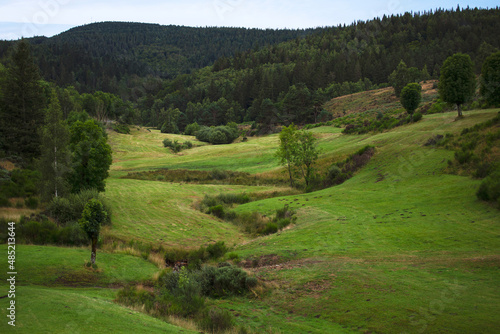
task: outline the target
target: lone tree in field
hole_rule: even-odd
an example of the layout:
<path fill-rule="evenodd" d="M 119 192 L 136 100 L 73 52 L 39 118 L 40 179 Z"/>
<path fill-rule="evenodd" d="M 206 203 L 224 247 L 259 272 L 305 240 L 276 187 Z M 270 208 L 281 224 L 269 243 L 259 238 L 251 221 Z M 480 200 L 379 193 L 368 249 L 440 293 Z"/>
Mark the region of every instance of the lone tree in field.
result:
<path fill-rule="evenodd" d="M 415 111 L 418 107 L 421 101 L 421 86 L 417 83 L 410 83 L 404 87 L 401 93 L 400 99 L 401 103 L 413 121 L 413 115 Z"/>
<path fill-rule="evenodd" d="M 481 95 L 483 96 L 490 105 L 496 106 L 500 106 L 500 52 L 496 52 L 487 57 L 482 67 L 480 90 Z"/>
<path fill-rule="evenodd" d="M 289 127 L 283 127 L 279 135 L 280 144 L 276 152 L 275 156 L 278 158 L 281 165 L 286 165 L 288 170 L 290 182 L 290 186 L 293 187 L 292 165 L 293 165 L 296 153 L 297 145 L 297 126 L 292 123 Z"/>
<path fill-rule="evenodd" d="M 91 240 L 92 249 L 91 254 L 91 263 L 95 265 L 96 257 L 96 253 L 97 243 L 100 231 L 101 224 L 105 222 L 107 217 L 107 214 L 101 202 L 94 198 L 89 201 L 86 205 L 82 213 L 82 217 L 79 222 L 83 229 Z"/>
<path fill-rule="evenodd" d="M 297 140 L 294 162 L 295 166 L 297 167 L 304 178 L 306 185 L 306 190 L 309 186 L 313 176 L 314 164 L 318 158 L 319 153 L 316 144 L 316 138 L 309 132 L 303 131 L 299 131 L 296 136 Z"/>
<path fill-rule="evenodd" d="M 447 58 L 441 68 L 441 73 L 438 88 L 441 99 L 446 102 L 456 104 L 457 106 L 458 116 L 461 117 L 462 115 L 461 105 L 471 99 L 475 92 L 476 84 L 476 79 L 474 73 L 474 67 L 469 55 L 458 53 Z"/>

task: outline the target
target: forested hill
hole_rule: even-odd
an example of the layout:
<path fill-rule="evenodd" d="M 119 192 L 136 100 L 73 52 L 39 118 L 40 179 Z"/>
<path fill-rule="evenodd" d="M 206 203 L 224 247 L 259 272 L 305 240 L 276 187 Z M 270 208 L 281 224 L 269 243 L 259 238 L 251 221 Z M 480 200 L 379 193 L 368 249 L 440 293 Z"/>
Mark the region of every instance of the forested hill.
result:
<path fill-rule="evenodd" d="M 149 75 L 162 78 L 171 78 L 210 65 L 219 57 L 231 57 L 237 53 L 264 46 L 278 43 L 313 33 L 316 29 L 298 30 L 284 30 L 208 27 L 204 28 L 138 23 L 114 22 L 102 22 L 76 27 L 51 38 L 30 38 L 34 54 L 44 78 L 62 85 L 76 85 L 82 91 L 102 90 L 118 94 L 120 84 L 125 85 L 130 76 L 135 75 L 142 77 Z M 0 59 L 5 57 L 6 49 L 15 42 L 1 42 L 0 47 Z"/>

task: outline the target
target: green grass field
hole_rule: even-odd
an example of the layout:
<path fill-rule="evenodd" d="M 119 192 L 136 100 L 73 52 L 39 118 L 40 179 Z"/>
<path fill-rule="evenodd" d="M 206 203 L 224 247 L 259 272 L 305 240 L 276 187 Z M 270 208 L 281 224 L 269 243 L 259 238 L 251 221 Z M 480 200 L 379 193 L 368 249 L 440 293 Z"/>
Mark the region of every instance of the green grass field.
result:
<path fill-rule="evenodd" d="M 237 323 L 245 325 L 257 333 L 494 333 L 500 328 L 500 234 L 498 209 L 477 199 L 474 195 L 481 181 L 467 177 L 445 174 L 444 170 L 453 152 L 423 145 L 430 137 L 439 134 L 453 133 L 495 117 L 499 109 L 464 112 L 465 117 L 457 121 L 455 112 L 425 116 L 420 122 L 377 134 L 342 135 L 337 127 L 322 127 L 311 130 L 318 139 L 323 167 L 340 160 L 366 145 L 376 146 L 376 152 L 371 161 L 351 179 L 340 185 L 312 193 L 266 199 L 238 206 L 236 212 L 257 211 L 269 215 L 285 204 L 297 210 L 297 223 L 277 234 L 253 239 L 229 223 L 199 212 L 193 205 L 207 194 L 268 192 L 279 188 L 268 186 L 205 185 L 136 180 L 121 178 L 129 172 L 163 168 L 176 169 L 210 170 L 215 168 L 253 173 L 280 173 L 273 155 L 278 143 L 278 135 L 273 135 L 228 145 L 214 146 L 198 142 L 193 137 L 162 134 L 154 130 L 134 129 L 130 135 L 110 133 L 110 141 L 114 151 L 114 161 L 105 194 L 113 206 L 113 225 L 103 230 L 103 236 L 109 240 L 138 241 L 155 245 L 195 248 L 219 240 L 225 241 L 242 259 L 254 259 L 258 266 L 248 269 L 268 287 L 268 291 L 253 299 L 238 297 L 216 302 L 234 314 Z M 112 303 L 116 292 L 112 287 L 151 278 L 158 268 L 139 257 L 97 251 L 98 272 L 91 272 L 82 267 L 90 255 L 88 249 L 33 246 L 19 246 L 18 265 L 25 273 L 19 276 L 19 330 L 27 332 L 37 326 L 43 332 L 72 332 L 68 326 L 88 327 L 97 332 L 153 332 L 161 330 L 176 333 L 177 328 Z M 162 145 L 163 138 L 192 141 L 197 147 L 174 154 Z M 51 306 L 64 315 L 56 318 L 47 313 Z M 122 327 L 126 321 L 130 321 L 130 327 Z"/>

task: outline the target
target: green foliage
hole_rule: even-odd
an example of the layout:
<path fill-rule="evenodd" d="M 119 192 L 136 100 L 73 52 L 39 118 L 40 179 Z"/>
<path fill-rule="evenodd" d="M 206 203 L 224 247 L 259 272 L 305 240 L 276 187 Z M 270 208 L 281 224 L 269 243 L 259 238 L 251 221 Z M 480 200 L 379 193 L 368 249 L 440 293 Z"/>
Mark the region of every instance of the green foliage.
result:
<path fill-rule="evenodd" d="M 1 118 L 0 127 L 0 137 L 4 148 L 0 147 L 0 150 L 4 150 L 7 154 L 12 155 L 20 156 L 28 162 L 40 156 L 40 148 L 41 140 L 38 128 L 44 124 L 44 115 L 43 111 L 47 101 L 38 68 L 34 61 L 31 51 L 31 48 L 27 40 L 23 39 L 16 42 L 10 55 L 10 61 L 5 78 L 1 82 L 2 99 L 0 102 L 0 114 Z"/>
<path fill-rule="evenodd" d="M 170 147 L 173 153 L 177 153 L 181 151 L 184 147 L 184 145 L 179 143 L 177 140 L 175 140 L 173 141 L 167 138 L 163 140 L 163 143 L 164 147 Z"/>
<path fill-rule="evenodd" d="M 69 224 L 63 227 L 56 224 L 47 219 L 46 217 L 41 216 L 33 218 L 21 217 L 20 221 L 16 224 L 16 243 L 21 244 L 27 244 L 46 245 L 50 244 L 54 245 L 77 246 L 81 246 L 88 243 L 88 237 L 78 223 Z M 7 242 L 8 234 L 8 221 L 4 219 L 0 219 L 0 242 Z"/>
<path fill-rule="evenodd" d="M 447 58 L 440 69 L 439 92 L 440 96 L 443 101 L 456 104 L 458 109 L 458 116 L 462 116 L 460 106 L 471 99 L 475 92 L 476 86 L 476 78 L 474 72 L 474 67 L 469 55 L 458 53 Z"/>
<path fill-rule="evenodd" d="M 225 214 L 225 211 L 223 206 L 221 205 L 216 205 L 208 208 L 208 213 L 213 215 L 219 218 L 224 218 Z"/>
<path fill-rule="evenodd" d="M 87 203 L 92 199 L 97 199 L 101 202 L 106 213 L 106 220 L 102 223 L 108 226 L 111 222 L 112 212 L 111 207 L 107 200 L 95 189 L 86 189 L 76 194 L 71 194 L 66 197 L 57 197 L 52 200 L 47 207 L 46 211 L 49 216 L 56 220 L 59 224 L 66 225 L 73 222 L 78 222 L 82 216 L 82 214 Z"/>
<path fill-rule="evenodd" d="M 497 203 L 500 197 L 500 170 L 497 170 L 492 173 L 482 181 L 478 190 L 476 194 L 479 200 L 488 201 L 495 203 Z M 500 205 L 499 208 L 500 210 Z"/>
<path fill-rule="evenodd" d="M 116 132 L 122 134 L 130 134 L 130 129 L 128 125 L 123 123 L 119 123 L 117 122 L 112 124 L 112 129 Z"/>
<path fill-rule="evenodd" d="M 4 197 L 3 206 L 7 206 L 8 198 L 18 197 L 22 197 L 24 198 L 36 196 L 38 194 L 39 190 L 38 186 L 41 180 L 41 176 L 40 172 L 28 169 L 15 169 L 10 172 L 4 171 L 1 168 L 2 176 L 0 179 L 0 195 Z"/>
<path fill-rule="evenodd" d="M 202 318 L 199 322 L 200 327 L 204 330 L 210 333 L 218 333 L 223 332 L 230 329 L 234 326 L 234 322 L 232 314 L 229 311 L 213 307 L 203 312 Z"/>
<path fill-rule="evenodd" d="M 195 122 L 186 126 L 185 131 L 184 129 L 184 134 L 187 135 L 196 136 L 197 133 L 200 129 L 200 127 L 197 122 Z"/>
<path fill-rule="evenodd" d="M 71 171 L 70 163 L 71 155 L 68 147 L 69 143 L 69 129 L 66 123 L 64 122 L 60 104 L 55 90 L 52 90 L 50 104 L 45 115 L 45 124 L 41 130 L 42 136 L 41 157 L 38 163 L 38 168 L 42 174 L 41 185 L 41 194 L 44 199 L 49 200 L 53 197 L 64 196 L 69 192 L 68 176 Z"/>
<path fill-rule="evenodd" d="M 413 83 L 420 81 L 421 75 L 420 71 L 414 67 L 408 68 L 404 61 L 402 59 L 396 68 L 389 77 L 389 81 L 390 85 L 394 88 L 396 96 L 400 97 L 403 90 L 408 84 Z"/>
<path fill-rule="evenodd" d="M 313 178 L 314 166 L 315 163 L 318 158 L 319 153 L 316 142 L 316 139 L 311 132 L 302 131 L 298 131 L 296 136 L 297 142 L 295 147 L 296 147 L 292 161 L 295 167 L 299 170 L 305 181 L 306 189 L 310 184 Z"/>
<path fill-rule="evenodd" d="M 77 193 L 84 189 L 89 189 L 94 188 L 100 191 L 104 191 L 105 187 L 105 180 L 108 176 L 108 171 L 112 161 L 112 153 L 111 148 L 107 142 L 107 135 L 99 125 L 93 120 L 88 120 L 84 122 L 77 121 L 71 125 L 70 149 L 73 153 L 72 158 L 72 166 L 73 170 L 70 175 L 69 180 L 71 187 L 71 193 Z"/>
<path fill-rule="evenodd" d="M 293 186 L 292 166 L 294 162 L 297 142 L 297 126 L 292 123 L 292 124 L 287 127 L 283 127 L 279 135 L 280 144 L 275 154 L 275 156 L 279 161 L 280 164 L 287 167 L 290 181 L 290 186 Z"/>
<path fill-rule="evenodd" d="M 403 88 L 401 92 L 400 99 L 401 103 L 406 110 L 409 115 L 413 117 L 414 112 L 418 107 L 421 101 L 421 93 L 422 87 L 417 83 L 409 83 Z"/>
<path fill-rule="evenodd" d="M 494 106 L 500 106 L 500 52 L 496 52 L 487 57 L 485 61 L 482 66 L 481 76 L 480 81 L 480 92 L 482 96 L 486 99 L 487 103 Z"/>
<path fill-rule="evenodd" d="M 79 222 L 84 231 L 85 231 L 90 239 L 97 238 L 99 235 L 101 226 L 107 219 L 107 214 L 102 203 L 96 198 L 89 200 L 87 204 L 86 204 L 82 213 L 82 216 Z"/>
<path fill-rule="evenodd" d="M 196 138 L 201 141 L 210 143 L 215 145 L 220 144 L 228 144 L 232 143 L 235 139 L 239 137 L 238 130 L 233 127 L 227 126 L 223 126 L 211 127 L 201 126 L 196 134 Z"/>

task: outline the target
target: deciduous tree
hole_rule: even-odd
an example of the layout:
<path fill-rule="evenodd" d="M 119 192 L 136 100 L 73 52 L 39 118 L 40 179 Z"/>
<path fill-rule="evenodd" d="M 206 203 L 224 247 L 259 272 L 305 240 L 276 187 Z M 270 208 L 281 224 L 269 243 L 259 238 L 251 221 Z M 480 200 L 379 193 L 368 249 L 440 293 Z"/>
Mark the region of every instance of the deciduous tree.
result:
<path fill-rule="evenodd" d="M 86 205 L 82 213 L 82 217 L 79 222 L 81 226 L 88 236 L 91 241 L 91 263 L 95 265 L 96 257 L 96 252 L 98 237 L 99 237 L 101 224 L 105 222 L 107 217 L 107 214 L 102 204 L 99 200 L 95 199 L 91 199 Z"/>
<path fill-rule="evenodd" d="M 289 127 L 283 127 L 279 135 L 280 143 L 275 155 L 279 160 L 280 164 L 286 166 L 288 170 L 290 182 L 290 186 L 293 187 L 293 181 L 292 168 L 297 148 L 297 140 L 296 136 L 297 130 L 297 126 L 292 123 Z"/>
<path fill-rule="evenodd" d="M 413 120 L 413 114 L 418 107 L 421 101 L 421 86 L 417 83 L 410 83 L 404 87 L 401 93 L 400 99 L 401 103 L 406 110 L 409 115 Z"/>
<path fill-rule="evenodd" d="M 499 106 L 500 104 L 500 52 L 496 52 L 487 57 L 484 63 L 483 62 L 480 84 L 480 92 L 482 96 L 484 96 L 487 102 L 492 105 Z"/>
<path fill-rule="evenodd" d="M 41 155 L 39 163 L 39 169 L 42 175 L 42 184 L 41 191 L 43 197 L 49 200 L 53 197 L 57 197 L 63 195 L 67 192 L 68 188 L 67 176 L 70 171 L 70 153 L 68 148 L 69 140 L 69 129 L 66 123 L 63 119 L 62 112 L 56 92 L 53 89 L 50 103 L 45 116 L 45 124 L 41 131 L 42 138 Z"/>
<path fill-rule="evenodd" d="M 441 73 L 438 88 L 441 99 L 446 102 L 456 104 L 458 115 L 460 118 L 462 115 L 461 105 L 471 99 L 474 94 L 476 86 L 476 78 L 474 74 L 474 67 L 469 55 L 458 53 L 447 58 L 443 64 L 440 71 Z"/>
<path fill-rule="evenodd" d="M 94 120 L 90 119 L 84 122 L 78 121 L 73 123 L 70 129 L 71 134 L 70 143 L 70 148 L 72 152 L 72 166 L 73 170 L 69 178 L 72 193 L 77 193 L 84 189 L 90 189 L 94 188 L 100 191 L 104 191 L 105 187 L 105 180 L 108 176 L 108 171 L 112 161 L 112 155 L 111 148 L 107 143 L 107 138 L 102 128 Z"/>

